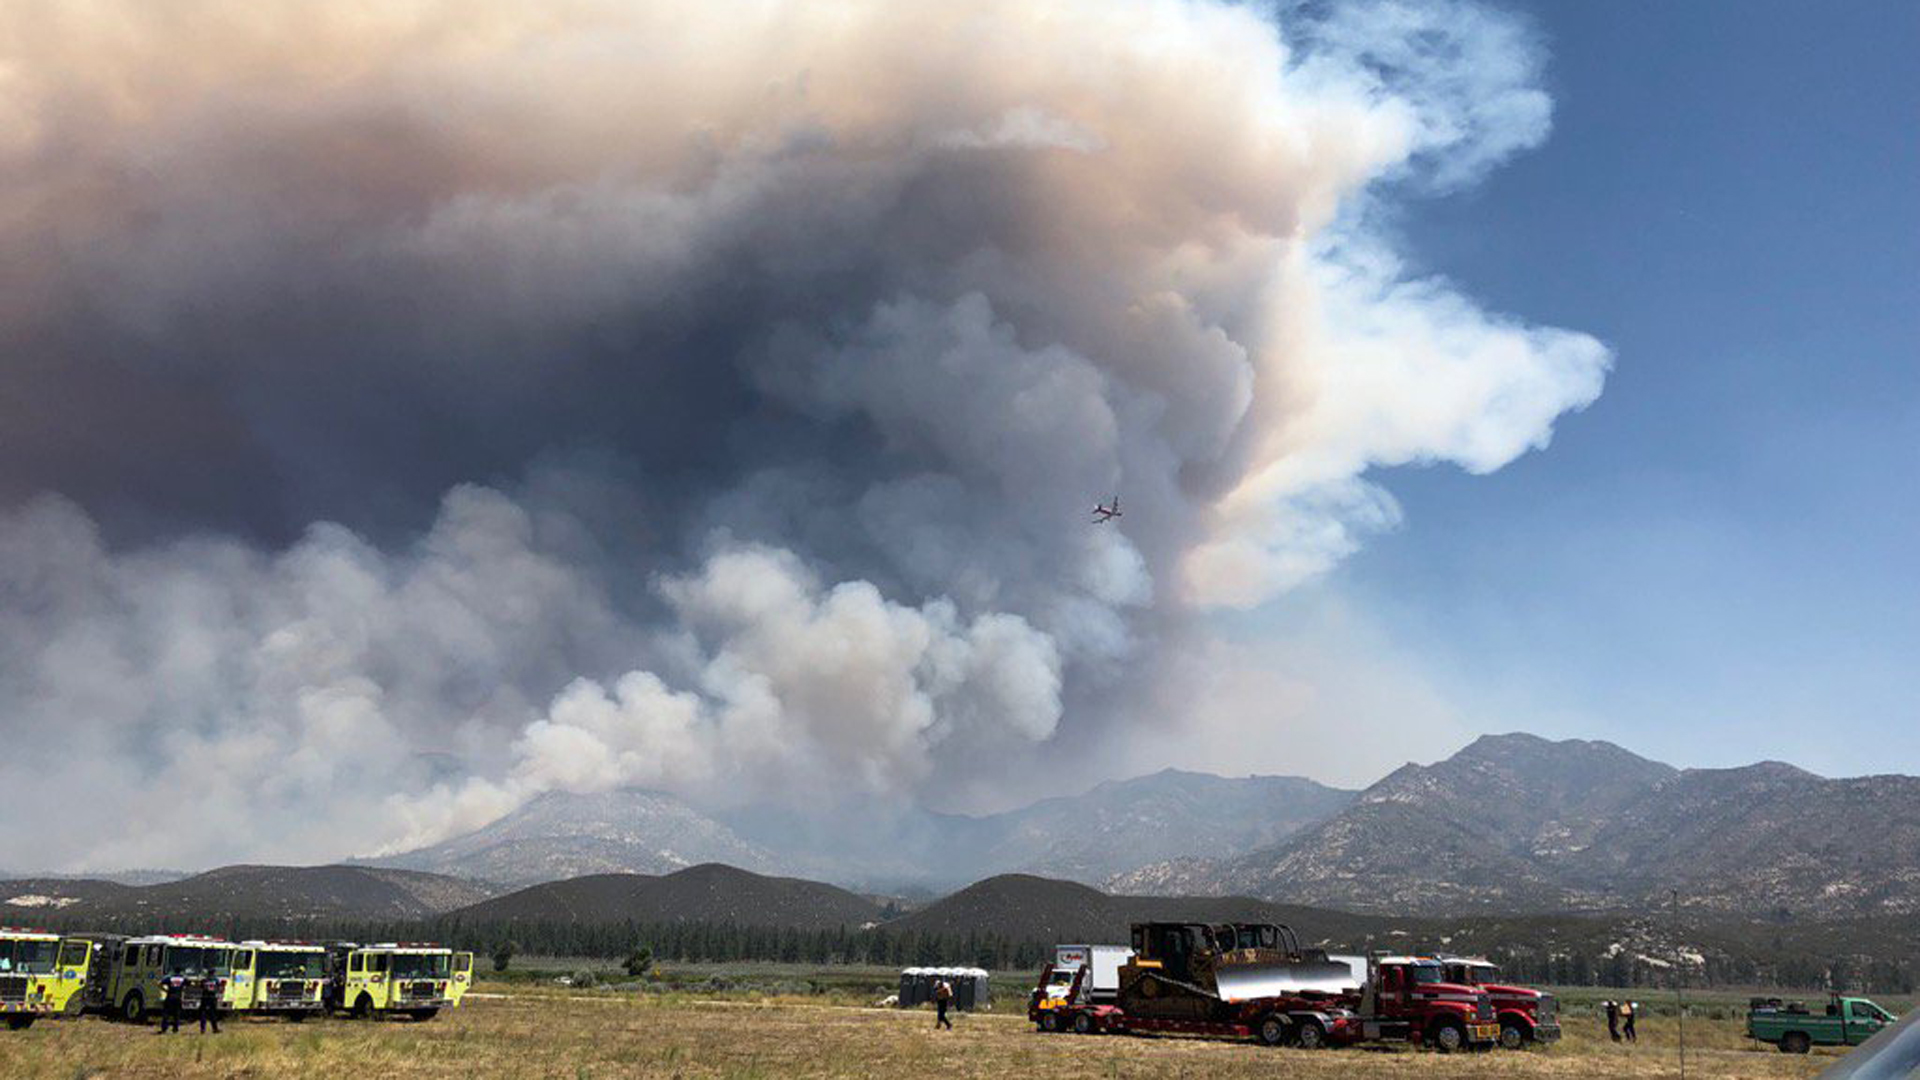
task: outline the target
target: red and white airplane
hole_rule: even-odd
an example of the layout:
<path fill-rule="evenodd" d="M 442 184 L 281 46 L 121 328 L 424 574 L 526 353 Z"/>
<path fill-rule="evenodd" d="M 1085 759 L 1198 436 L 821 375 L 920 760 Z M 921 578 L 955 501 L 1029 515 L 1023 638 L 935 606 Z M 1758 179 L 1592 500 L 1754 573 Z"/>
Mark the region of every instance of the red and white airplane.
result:
<path fill-rule="evenodd" d="M 1096 524 L 1105 523 L 1123 515 L 1120 506 L 1120 502 L 1116 494 L 1109 504 L 1101 504 L 1097 503 L 1092 512 L 1094 516 L 1091 523 Z"/>

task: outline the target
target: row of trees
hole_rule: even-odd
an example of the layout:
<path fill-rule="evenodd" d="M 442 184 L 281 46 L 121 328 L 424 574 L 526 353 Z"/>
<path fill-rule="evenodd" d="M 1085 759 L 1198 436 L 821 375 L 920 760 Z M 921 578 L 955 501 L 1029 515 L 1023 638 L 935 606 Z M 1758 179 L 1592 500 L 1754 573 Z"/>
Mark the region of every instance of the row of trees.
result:
<path fill-rule="evenodd" d="M 1677 974 L 1690 986 L 1775 987 L 1794 990 L 1831 989 L 1863 993 L 1913 994 L 1917 982 L 1914 966 L 1895 960 L 1847 956 L 1824 958 L 1812 954 L 1778 953 L 1762 960 L 1753 956 L 1708 954 L 1700 964 L 1679 965 L 1657 958 L 1653 960 L 1624 951 L 1595 954 L 1576 949 L 1546 956 L 1530 950 L 1494 950 L 1490 957 L 1500 964 L 1505 976 L 1521 983 L 1618 987 L 1672 987 Z"/>
<path fill-rule="evenodd" d="M 494 922 L 448 919 L 436 925 L 437 935 L 455 946 L 493 955 L 507 942 L 522 952 L 550 955 L 626 959 L 641 942 L 661 961 L 717 963 L 755 961 L 819 964 L 865 964 L 887 966 L 976 966 L 992 970 L 1038 968 L 1050 955 L 1051 943 L 1014 940 L 1004 935 L 895 932 L 879 928 L 807 930 L 693 922 L 637 922 L 586 924 L 524 921 Z"/>

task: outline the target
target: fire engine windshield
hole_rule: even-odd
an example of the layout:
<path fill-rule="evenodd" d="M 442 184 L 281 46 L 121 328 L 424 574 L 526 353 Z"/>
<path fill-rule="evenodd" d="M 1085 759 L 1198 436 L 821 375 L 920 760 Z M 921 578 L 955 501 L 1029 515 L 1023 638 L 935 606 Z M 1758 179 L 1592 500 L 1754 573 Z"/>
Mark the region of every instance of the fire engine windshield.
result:
<path fill-rule="evenodd" d="M 257 977 L 263 979 L 317 979 L 323 976 L 323 957 L 321 953 L 305 952 L 284 952 L 262 951 L 259 956 Z"/>
<path fill-rule="evenodd" d="M 175 946 L 168 949 L 165 964 L 166 974 L 194 975 L 225 974 L 229 969 L 230 963 L 227 950 L 221 948 L 203 947 Z"/>
<path fill-rule="evenodd" d="M 409 979 L 436 979 L 449 977 L 451 961 L 450 954 L 441 953 L 437 954 L 394 954 L 392 961 L 392 975 L 396 980 Z"/>
<path fill-rule="evenodd" d="M 57 942 L 32 940 L 0 941 L 0 972 L 26 974 L 48 974 L 54 970 Z"/>
<path fill-rule="evenodd" d="M 1445 982 L 1444 972 L 1438 964 L 1412 964 L 1408 969 L 1410 981 L 1416 984 L 1441 983 Z"/>

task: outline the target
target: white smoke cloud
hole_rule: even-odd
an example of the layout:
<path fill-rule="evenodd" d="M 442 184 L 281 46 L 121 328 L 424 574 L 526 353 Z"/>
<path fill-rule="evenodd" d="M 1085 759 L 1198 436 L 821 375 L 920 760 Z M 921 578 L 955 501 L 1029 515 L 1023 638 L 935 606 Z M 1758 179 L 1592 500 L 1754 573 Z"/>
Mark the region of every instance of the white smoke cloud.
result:
<path fill-rule="evenodd" d="M 1190 685 L 1193 631 L 1213 610 L 1256 606 L 1325 571 L 1399 514 L 1374 467 L 1443 460 L 1484 473 L 1547 441 L 1555 418 L 1598 395 L 1609 356 L 1592 338 L 1488 315 L 1442 281 L 1407 277 L 1372 210 L 1412 190 L 1458 186 L 1545 137 L 1550 112 L 1526 28 L 1471 4 L 1404 1 L 1262 11 L 1208 0 L 986 0 L 967 4 L 642 2 L 155 5 L 14 3 L 0 13 L 0 339 L 22 392 L 0 398 L 0 578 L 0 781 L 34 799 L 87 790 L 86 805 L 33 838 L 0 836 L 0 864 L 65 866 L 323 858 L 440 839 L 544 791 L 646 784 L 708 802 L 801 794 L 1004 796 L 1059 747 L 1120 740 L 1151 719 L 1159 679 Z M 1126 518 L 1093 529 L 1084 508 L 1117 492 Z M 197 827 L 171 828 L 153 806 L 179 805 Z"/>

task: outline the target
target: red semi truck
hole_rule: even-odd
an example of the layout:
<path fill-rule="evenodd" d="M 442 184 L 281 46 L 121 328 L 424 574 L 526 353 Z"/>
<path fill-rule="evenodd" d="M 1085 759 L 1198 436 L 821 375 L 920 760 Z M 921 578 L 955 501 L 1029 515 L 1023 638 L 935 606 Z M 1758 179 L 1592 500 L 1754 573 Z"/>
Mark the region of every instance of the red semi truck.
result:
<path fill-rule="evenodd" d="M 1042 1030 L 1176 1034 L 1255 1039 L 1267 1044 L 1317 1048 L 1380 1039 L 1413 1040 L 1446 1051 L 1493 1046 L 1499 1032 L 1489 997 L 1476 988 L 1444 983 L 1438 963 L 1409 957 L 1332 959 L 1323 952 L 1302 950 L 1289 927 L 1271 924 L 1210 924 L 1166 922 L 1133 925 L 1133 958 L 1120 968 L 1118 993 L 1110 1004 L 1089 1001 L 1078 978 L 1065 979 L 1049 964 L 1030 1002 L 1029 1015 Z"/>
<path fill-rule="evenodd" d="M 1553 994 L 1501 981 L 1499 967 L 1485 958 L 1443 955 L 1436 958 L 1443 968 L 1450 983 L 1479 987 L 1490 996 L 1500 1027 L 1499 1044 L 1508 1049 L 1521 1049 L 1530 1044 L 1555 1041 L 1561 1037 L 1561 1028 L 1557 1020 L 1557 1000 Z"/>

